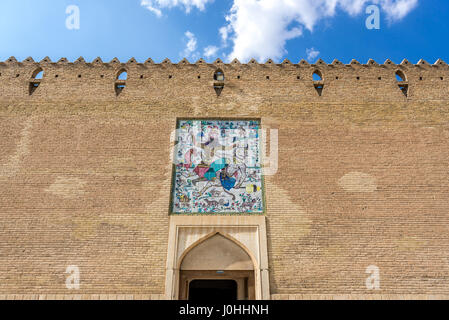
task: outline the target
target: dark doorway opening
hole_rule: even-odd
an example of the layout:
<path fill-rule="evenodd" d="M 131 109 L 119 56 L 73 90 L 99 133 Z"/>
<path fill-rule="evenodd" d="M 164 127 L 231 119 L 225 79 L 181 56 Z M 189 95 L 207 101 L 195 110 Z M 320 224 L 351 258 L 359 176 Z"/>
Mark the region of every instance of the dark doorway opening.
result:
<path fill-rule="evenodd" d="M 237 282 L 233 280 L 192 280 L 189 285 L 189 301 L 202 302 L 206 301 L 207 302 L 236 301 L 237 299 Z"/>

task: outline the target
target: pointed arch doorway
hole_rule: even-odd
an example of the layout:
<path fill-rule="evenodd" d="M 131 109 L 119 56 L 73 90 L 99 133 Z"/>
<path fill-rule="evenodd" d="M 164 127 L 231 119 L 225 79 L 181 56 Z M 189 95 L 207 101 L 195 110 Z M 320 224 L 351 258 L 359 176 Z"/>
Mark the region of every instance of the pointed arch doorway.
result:
<path fill-rule="evenodd" d="M 218 301 L 251 300 L 255 300 L 255 273 L 254 260 L 243 246 L 235 240 L 218 232 L 207 236 L 191 246 L 181 258 L 179 290 L 179 300 L 204 301 Z"/>
<path fill-rule="evenodd" d="M 231 292 L 236 284 L 237 299 L 264 300 L 270 300 L 270 294 L 266 225 L 265 216 L 179 216 L 171 215 L 170 219 L 165 286 L 165 297 L 169 300 L 187 299 L 191 298 L 192 288 L 205 292 L 209 289 L 216 289 L 215 294 L 220 287 L 225 291 Z M 225 299 L 232 300 L 229 294 Z"/>

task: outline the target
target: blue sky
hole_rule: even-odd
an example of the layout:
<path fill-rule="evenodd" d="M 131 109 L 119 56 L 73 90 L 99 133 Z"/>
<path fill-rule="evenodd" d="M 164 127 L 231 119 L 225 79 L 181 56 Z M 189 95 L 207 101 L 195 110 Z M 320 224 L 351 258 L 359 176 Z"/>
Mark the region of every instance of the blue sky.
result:
<path fill-rule="evenodd" d="M 150 57 L 158 63 L 167 57 L 176 63 L 185 56 L 192 62 L 202 57 L 209 61 L 219 58 L 228 61 L 236 56 L 244 63 L 252 56 L 263 63 L 269 56 L 279 62 L 288 57 L 293 63 L 305 58 L 314 63 L 319 57 L 329 63 L 335 58 L 347 63 L 353 58 L 365 63 L 370 57 L 381 63 L 388 58 L 399 63 L 404 57 L 414 63 L 422 58 L 433 64 L 439 57 L 449 63 L 449 43 L 448 39 L 449 21 L 449 1 L 443 0 L 227 0 L 1 0 L 0 5 L 0 61 L 14 55 L 20 61 L 31 55 L 36 61 L 48 56 L 54 61 L 66 56 L 71 62 L 81 56 L 90 61 L 99 56 L 106 62 L 116 57 L 125 62 L 132 57 L 142 62 Z M 380 9 L 380 29 L 368 30 L 365 25 L 367 7 L 374 4 Z M 66 10 L 69 5 L 76 5 L 79 9 L 79 29 L 67 29 L 66 22 L 68 16 Z"/>

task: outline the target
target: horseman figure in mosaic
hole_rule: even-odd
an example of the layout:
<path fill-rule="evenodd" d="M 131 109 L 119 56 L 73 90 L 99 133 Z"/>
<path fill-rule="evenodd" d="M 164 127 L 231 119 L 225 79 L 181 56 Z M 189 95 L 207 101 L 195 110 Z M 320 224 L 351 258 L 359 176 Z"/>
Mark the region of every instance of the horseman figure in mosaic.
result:
<path fill-rule="evenodd" d="M 259 161 L 250 158 L 258 157 L 258 150 L 251 150 L 251 139 L 258 138 L 257 126 L 250 131 L 246 122 L 240 124 L 222 121 L 212 122 L 201 121 L 201 126 L 194 126 L 186 121 L 180 128 L 184 134 L 180 134 L 178 141 L 180 145 L 177 151 L 178 157 L 181 161 L 177 166 L 179 173 L 176 177 L 176 183 L 179 187 L 176 191 L 182 192 L 177 198 L 180 203 L 175 203 L 175 207 L 186 210 L 193 207 L 198 209 L 198 212 L 226 212 L 230 210 L 238 212 L 250 212 L 258 204 L 262 207 L 261 198 L 255 199 L 251 194 L 260 192 L 261 186 L 257 174 L 257 168 L 248 169 L 248 164 L 253 164 Z M 253 142 L 253 148 L 259 145 Z"/>

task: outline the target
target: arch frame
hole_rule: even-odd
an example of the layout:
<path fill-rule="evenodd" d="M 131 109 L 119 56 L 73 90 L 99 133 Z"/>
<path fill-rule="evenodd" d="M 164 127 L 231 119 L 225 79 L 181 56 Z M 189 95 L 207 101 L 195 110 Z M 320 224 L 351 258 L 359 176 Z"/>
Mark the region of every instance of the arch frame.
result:
<path fill-rule="evenodd" d="M 125 68 L 121 67 L 123 68 L 118 69 L 117 73 L 116 71 L 115 81 L 127 81 L 128 79 L 129 71 Z M 126 73 L 126 78 L 124 79 L 119 79 L 120 77 L 123 73 Z"/>
<path fill-rule="evenodd" d="M 31 79 L 32 81 L 37 80 L 42 80 L 45 73 L 45 72 L 42 67 L 40 67 L 40 66 L 36 68 L 31 75 Z M 36 77 L 41 73 L 42 73 L 42 77 L 38 78 Z"/>
<path fill-rule="evenodd" d="M 266 227 L 266 216 L 203 216 L 199 217 L 189 216 L 170 216 L 169 237 L 167 255 L 165 293 L 166 300 L 177 300 L 180 296 L 179 292 L 181 272 L 181 265 L 184 258 L 196 247 L 218 234 L 233 242 L 248 254 L 254 266 L 255 292 L 255 300 L 270 300 L 269 278 L 267 244 Z"/>
<path fill-rule="evenodd" d="M 407 74 L 403 71 L 403 70 L 399 69 L 395 71 L 395 75 L 398 86 L 398 87 L 405 97 L 408 97 L 409 95 L 409 86 Z"/>
<path fill-rule="evenodd" d="M 115 78 L 114 89 L 117 97 L 121 94 L 124 89 L 125 91 L 127 81 L 128 79 L 129 72 L 128 71 L 126 68 L 120 68 L 117 72 Z M 120 78 L 122 74 L 126 74 L 126 75 L 125 79 L 120 79 Z"/>
<path fill-rule="evenodd" d="M 225 75 L 222 69 L 221 68 L 217 68 L 214 72 L 213 79 L 214 77 L 214 81 L 223 82 L 225 81 Z M 222 79 L 219 79 L 218 76 L 222 76 Z"/>
<path fill-rule="evenodd" d="M 32 96 L 34 93 L 39 87 L 45 75 L 45 72 L 42 67 L 40 67 L 40 66 L 36 68 L 31 75 L 28 86 L 28 92 L 29 96 Z M 41 75 L 39 78 L 38 75 Z"/>
<path fill-rule="evenodd" d="M 316 68 L 312 73 L 312 80 L 315 82 L 319 82 L 324 81 L 324 78 L 323 73 L 320 69 Z M 321 79 L 314 79 L 314 76 L 316 75 Z"/>
<path fill-rule="evenodd" d="M 201 244 L 207 241 L 216 235 L 220 235 L 227 239 L 231 241 L 243 250 L 250 258 L 252 262 L 254 270 L 258 270 L 259 264 L 253 253 L 242 243 L 230 235 L 222 231 L 214 231 L 196 241 L 187 248 L 177 260 L 177 269 L 180 270 L 184 259 L 191 251 Z"/>
<path fill-rule="evenodd" d="M 401 69 L 397 69 L 395 72 L 395 77 L 400 77 L 401 79 L 402 80 L 397 79 L 397 82 L 407 82 L 408 80 L 406 73 L 402 70 Z"/>

